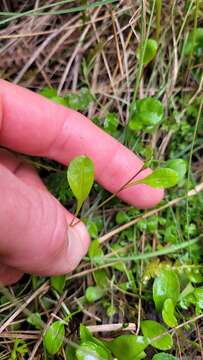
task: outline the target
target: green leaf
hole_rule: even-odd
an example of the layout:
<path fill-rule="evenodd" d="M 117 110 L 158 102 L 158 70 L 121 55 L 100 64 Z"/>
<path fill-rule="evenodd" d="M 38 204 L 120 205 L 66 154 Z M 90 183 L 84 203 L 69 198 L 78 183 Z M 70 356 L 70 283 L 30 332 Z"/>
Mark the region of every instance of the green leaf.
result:
<path fill-rule="evenodd" d="M 123 224 L 129 221 L 129 216 L 125 213 L 127 212 L 121 211 L 119 211 L 116 215 L 116 223 L 120 225 L 121 224 Z"/>
<path fill-rule="evenodd" d="M 193 53 L 198 57 L 201 57 L 203 53 L 203 28 L 196 28 L 191 31 L 188 37 L 185 45 L 183 51 L 184 55 L 189 55 Z"/>
<path fill-rule="evenodd" d="M 203 288 L 195 288 L 194 291 L 194 295 L 196 299 L 196 305 L 198 305 L 200 309 L 203 309 Z"/>
<path fill-rule="evenodd" d="M 104 122 L 104 130 L 113 136 L 115 136 L 116 137 L 118 133 L 117 128 L 119 124 L 119 122 L 118 115 L 115 113 L 108 113 Z"/>
<path fill-rule="evenodd" d="M 67 106 L 66 100 L 62 97 L 57 95 L 57 90 L 52 88 L 46 87 L 45 87 L 38 93 L 41 95 L 49 99 L 50 99 L 55 102 L 64 106 Z"/>
<path fill-rule="evenodd" d="M 94 271 L 93 274 L 94 279 L 98 287 L 102 288 L 106 288 L 108 285 L 108 278 L 106 270 L 102 269 L 100 270 Z M 104 253 L 98 240 L 93 240 L 95 241 L 92 241 L 88 252 L 90 259 L 96 257 L 101 257 L 105 254 Z M 104 263 L 102 261 L 98 261 L 99 265 L 100 264 Z"/>
<path fill-rule="evenodd" d="M 66 106 L 67 106 L 66 100 L 62 97 L 58 96 L 55 96 L 51 98 L 51 100 L 61 105 Z"/>
<path fill-rule="evenodd" d="M 114 355 L 118 360 L 136 360 L 141 359 L 144 357 L 139 357 L 144 355 L 144 350 L 149 344 L 148 339 L 142 336 L 128 335 L 122 335 L 109 342 L 108 345 L 107 345 Z"/>
<path fill-rule="evenodd" d="M 91 238 L 96 239 L 98 236 L 98 229 L 96 223 L 89 219 L 88 219 L 86 223 L 87 229 L 89 234 Z"/>
<path fill-rule="evenodd" d="M 77 349 L 76 354 L 77 360 L 102 360 L 100 359 L 106 360 L 110 360 L 109 352 L 105 350 L 105 348 L 94 342 L 88 341 L 84 342 L 83 342 L 81 346 Z"/>
<path fill-rule="evenodd" d="M 93 99 L 91 94 L 88 88 L 81 88 L 80 92 L 78 94 L 74 93 L 69 93 L 65 95 L 65 98 L 66 106 L 75 110 L 87 110 L 87 109 L 89 105 L 92 101 Z"/>
<path fill-rule="evenodd" d="M 164 109 L 162 103 L 158 100 L 152 97 L 147 97 L 143 99 L 137 100 L 131 104 L 130 109 L 130 116 L 129 123 L 128 125 L 130 129 L 134 131 L 138 131 L 142 130 L 145 132 L 151 132 L 154 128 L 157 125 L 162 121 L 164 114 Z"/>
<path fill-rule="evenodd" d="M 90 91 L 87 87 L 84 87 L 80 89 L 80 93 L 79 97 L 80 101 L 80 108 L 77 110 L 87 110 L 88 108 L 88 107 L 93 100 L 93 98 Z"/>
<path fill-rule="evenodd" d="M 94 340 L 92 339 L 94 339 L 92 334 L 91 333 L 87 328 L 85 325 L 81 324 L 80 325 L 80 336 L 81 342 L 92 341 Z"/>
<path fill-rule="evenodd" d="M 158 46 L 157 42 L 153 39 L 148 39 L 145 43 L 138 47 L 137 52 L 136 50 L 136 55 L 139 61 L 141 61 L 142 55 L 143 50 L 145 44 L 145 49 L 143 59 L 143 64 L 146 65 L 150 62 L 155 58 L 157 52 Z"/>
<path fill-rule="evenodd" d="M 106 291 L 102 288 L 95 286 L 91 286 L 86 289 L 85 296 L 88 302 L 93 303 L 100 299 L 105 295 Z"/>
<path fill-rule="evenodd" d="M 178 325 L 177 320 L 174 314 L 175 309 L 173 301 L 169 298 L 170 299 L 166 299 L 163 306 L 162 315 L 163 319 L 165 323 L 165 324 L 172 328 Z"/>
<path fill-rule="evenodd" d="M 38 312 L 34 313 L 31 313 L 27 318 L 28 323 L 35 327 L 37 329 L 42 329 L 43 327 L 43 322 L 42 322 L 40 313 L 36 313 Z"/>
<path fill-rule="evenodd" d="M 69 185 L 73 193 L 77 200 L 76 217 L 80 210 L 83 203 L 85 201 L 89 194 L 93 184 L 94 180 L 94 166 L 92 160 L 85 156 L 82 155 L 75 158 L 70 162 L 67 173 L 67 177 Z"/>
<path fill-rule="evenodd" d="M 38 93 L 41 95 L 50 99 L 51 99 L 56 96 L 57 96 L 57 90 L 52 88 L 46 87 L 45 87 Z"/>
<path fill-rule="evenodd" d="M 51 284 L 52 288 L 56 290 L 59 294 L 62 294 L 64 289 L 66 280 L 64 275 L 60 275 L 56 276 L 52 276 L 50 280 L 51 280 Z"/>
<path fill-rule="evenodd" d="M 178 358 L 174 356 L 167 353 L 162 353 L 164 352 L 157 354 L 155 354 L 152 359 L 153 360 L 179 360 Z"/>
<path fill-rule="evenodd" d="M 166 168 L 169 168 L 173 170 L 177 173 L 179 180 L 178 178 L 178 182 L 179 182 L 184 179 L 187 169 L 186 161 L 182 159 L 174 159 L 167 161 L 165 164 Z"/>
<path fill-rule="evenodd" d="M 76 348 L 72 346 L 69 344 L 68 344 L 65 349 L 65 353 L 66 357 L 67 360 L 75 360 L 76 358 L 76 354 L 75 356 L 76 352 Z"/>
<path fill-rule="evenodd" d="M 167 329 L 157 322 L 152 320 L 146 320 L 141 322 L 141 329 L 142 331 L 144 336 L 150 339 L 150 344 L 154 347 L 160 350 L 169 350 L 173 346 L 173 342 L 172 337 L 168 332 L 167 334 Z"/>
<path fill-rule="evenodd" d="M 153 298 L 156 308 L 157 311 L 160 312 L 162 311 L 165 300 L 170 298 L 175 306 L 178 300 L 180 293 L 180 284 L 179 279 L 175 272 L 173 270 L 169 269 L 163 269 L 159 276 L 155 279 L 153 286 Z"/>
<path fill-rule="evenodd" d="M 45 333 L 43 337 L 43 342 L 44 346 L 48 352 L 49 354 L 53 355 L 57 353 L 59 351 L 63 344 L 65 334 L 65 330 L 64 325 L 61 321 L 56 321 L 52 323 Z"/>
<path fill-rule="evenodd" d="M 168 168 L 157 168 L 157 169 L 152 172 L 152 173 L 143 179 L 136 181 L 136 183 L 141 184 L 145 184 L 150 186 L 154 188 L 164 188 L 166 189 L 175 186 L 178 182 L 178 177 L 177 173 L 173 170 Z"/>

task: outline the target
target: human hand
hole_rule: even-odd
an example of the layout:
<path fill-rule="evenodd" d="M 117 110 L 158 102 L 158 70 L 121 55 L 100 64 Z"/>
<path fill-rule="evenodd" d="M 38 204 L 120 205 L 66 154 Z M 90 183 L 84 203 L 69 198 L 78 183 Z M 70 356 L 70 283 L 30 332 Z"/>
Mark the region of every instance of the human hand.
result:
<path fill-rule="evenodd" d="M 79 222 L 73 227 L 67 227 L 73 217 L 47 190 L 35 171 L 6 150 L 0 148 L 0 282 L 7 284 L 15 283 L 24 272 L 34 274 L 43 275 L 62 274 L 73 270 L 87 251 L 89 243 L 89 236 L 83 223 Z M 30 91 L 2 80 L 0 80 L 0 145 L 19 152 L 36 156 L 43 156 L 57 161 L 65 165 L 74 157 L 81 154 L 89 156 L 94 161 L 96 181 L 112 193 L 116 192 L 143 167 L 143 161 L 121 144 L 96 126 L 89 120 L 79 113 L 54 103 Z M 119 192 L 120 198 L 130 204 L 142 208 L 152 207 L 163 198 L 163 191 L 140 184 Z M 149 168 L 139 172 L 139 178 L 144 177 L 149 173 Z"/>

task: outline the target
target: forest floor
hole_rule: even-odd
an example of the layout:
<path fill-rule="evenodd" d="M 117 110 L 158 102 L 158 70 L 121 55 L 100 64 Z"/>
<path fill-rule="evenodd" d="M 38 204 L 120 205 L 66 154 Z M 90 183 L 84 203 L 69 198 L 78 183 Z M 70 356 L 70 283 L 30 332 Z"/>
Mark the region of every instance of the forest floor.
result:
<path fill-rule="evenodd" d="M 42 359 L 93 360 L 103 359 L 136 360 L 142 359 L 167 360 L 203 359 L 202 331 L 203 327 L 203 277 L 202 254 L 203 210 L 202 186 L 203 178 L 203 118 L 202 114 L 203 60 L 203 8 L 200 0 L 173 1 L 153 0 L 149 1 L 119 0 L 80 1 L 32 0 L 2 0 L 0 6 L 0 77 L 25 87 L 81 112 L 106 131 L 144 159 L 146 165 L 153 168 L 166 166 L 176 169 L 180 177 L 178 185 L 166 191 L 164 199 L 153 211 L 136 209 L 114 198 L 102 206 L 98 207 L 110 194 L 95 183 L 79 215 L 87 225 L 92 241 L 90 252 L 73 273 L 62 276 L 49 278 L 25 275 L 18 283 L 7 288 L 1 285 L 0 292 L 0 359 Z M 66 168 L 52 161 L 43 158 L 29 157 L 50 190 L 69 211 L 75 211 L 75 201 L 67 182 Z M 157 106 L 164 113 L 159 117 Z"/>

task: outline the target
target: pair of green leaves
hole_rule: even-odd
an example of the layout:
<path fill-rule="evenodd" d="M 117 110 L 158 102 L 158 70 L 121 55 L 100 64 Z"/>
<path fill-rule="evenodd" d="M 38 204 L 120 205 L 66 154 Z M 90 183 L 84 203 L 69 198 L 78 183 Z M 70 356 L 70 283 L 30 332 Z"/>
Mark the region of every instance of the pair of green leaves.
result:
<path fill-rule="evenodd" d="M 80 325 L 80 336 L 81 342 L 80 346 L 76 352 L 77 360 L 86 360 L 91 358 L 91 360 L 97 360 L 104 359 L 108 360 L 112 358 L 111 353 L 117 360 L 140 360 L 146 357 L 144 350 L 150 345 L 159 350 L 168 350 L 172 348 L 173 343 L 171 335 L 168 334 L 166 328 L 157 322 L 155 321 L 147 320 L 141 322 L 141 329 L 144 336 L 138 336 L 130 334 L 121 335 L 110 341 L 102 341 L 94 337 L 84 325 Z"/>
<path fill-rule="evenodd" d="M 91 190 L 94 180 L 94 166 L 92 160 L 87 157 L 83 155 L 75 158 L 70 162 L 67 173 L 67 177 L 69 185 L 73 193 L 77 200 L 76 215 L 77 216 L 81 208 L 83 203 L 88 196 Z M 158 168 L 149 175 L 143 179 L 134 181 L 130 183 L 130 186 L 136 184 L 145 184 L 155 188 L 169 188 L 177 184 L 184 176 L 186 171 L 186 167 L 185 163 L 182 159 L 178 159 L 169 161 L 167 167 L 163 168 Z"/>
<path fill-rule="evenodd" d="M 105 360 L 109 360 L 111 359 L 111 355 L 109 350 L 105 343 L 98 339 L 94 337 L 93 336 L 87 328 L 82 324 L 80 326 L 80 337 L 81 343 L 77 350 L 76 351 L 76 356 L 77 360 L 101 360 L 101 359 Z"/>
<path fill-rule="evenodd" d="M 163 269 L 159 276 L 155 280 L 153 286 L 153 297 L 155 305 L 157 311 L 162 313 L 162 317 L 165 323 L 171 328 L 177 326 L 177 320 L 175 314 L 175 307 L 179 299 L 180 293 L 180 285 L 179 278 L 173 270 L 169 269 Z"/>
<path fill-rule="evenodd" d="M 108 360 L 112 359 L 111 353 L 119 360 L 138 360 L 142 359 L 145 354 L 143 350 L 149 345 L 148 339 L 142 336 L 128 335 L 122 335 L 110 341 L 102 341 L 94 337 L 84 325 L 80 325 L 80 334 L 81 344 L 79 348 L 76 353 L 77 360 Z"/>

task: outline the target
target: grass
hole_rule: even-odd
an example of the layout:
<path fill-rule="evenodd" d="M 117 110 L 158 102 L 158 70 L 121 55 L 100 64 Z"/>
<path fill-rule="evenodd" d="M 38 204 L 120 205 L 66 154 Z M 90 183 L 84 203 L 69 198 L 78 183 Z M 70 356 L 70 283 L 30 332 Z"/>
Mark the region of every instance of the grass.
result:
<path fill-rule="evenodd" d="M 92 240 L 91 251 L 72 274 L 53 279 L 25 275 L 19 283 L 7 288 L 0 286 L 0 359 L 75 359 L 74 349 L 78 347 L 84 334 L 79 333 L 80 323 L 86 325 L 100 341 L 117 339 L 121 334 L 134 334 L 142 336 L 142 320 L 155 320 L 165 326 L 165 334 L 173 335 L 173 345 L 166 352 L 180 359 L 203 359 L 202 332 L 202 298 L 200 294 L 203 282 L 202 251 L 203 208 L 202 187 L 203 176 L 202 145 L 203 128 L 202 123 L 202 88 L 203 84 L 202 67 L 203 39 L 197 43 L 195 32 L 202 27 L 202 9 L 199 1 L 103 1 L 19 1 L 11 2 L 4 0 L 0 6 L 0 74 L 2 78 L 39 92 L 46 87 L 56 89 L 62 98 L 66 98 L 70 107 L 75 106 L 99 126 L 144 158 L 147 166 L 156 167 L 171 159 L 183 158 L 187 165 L 187 173 L 176 187 L 169 190 L 161 204 L 154 209 L 145 211 L 135 209 L 113 197 L 106 203 L 109 194 L 96 183 L 80 214 L 88 227 Z M 164 324 L 162 316 L 156 309 L 153 297 L 153 283 L 168 268 L 178 276 L 181 294 L 175 306 L 176 325 L 171 327 Z M 26 160 L 36 167 L 50 190 L 70 211 L 74 211 L 73 195 L 67 185 L 65 167 L 46 159 L 29 158 Z M 160 100 L 164 107 L 164 119 L 149 131 L 144 127 L 136 131 L 130 130 L 127 123 L 131 116 L 132 101 L 151 96 Z M 48 327 L 58 319 L 65 325 L 65 335 L 57 355 L 49 355 L 43 343 L 43 337 Z M 146 65 L 142 62 L 148 38 L 157 39 L 158 50 L 153 60 Z M 145 349 L 146 359 L 152 359 L 154 355 L 164 351 L 149 346 Z M 95 298 L 91 303 L 86 300 L 87 288 Z M 139 61 L 135 52 L 138 46 L 142 49 Z"/>

